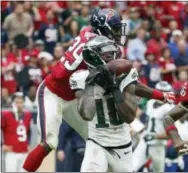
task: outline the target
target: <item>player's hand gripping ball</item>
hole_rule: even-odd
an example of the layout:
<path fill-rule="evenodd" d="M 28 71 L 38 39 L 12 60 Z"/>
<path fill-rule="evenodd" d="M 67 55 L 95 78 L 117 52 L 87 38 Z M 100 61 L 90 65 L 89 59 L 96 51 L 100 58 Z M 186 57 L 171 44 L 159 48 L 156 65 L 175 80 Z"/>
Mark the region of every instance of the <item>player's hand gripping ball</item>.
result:
<path fill-rule="evenodd" d="M 128 60 L 122 59 L 118 59 L 110 61 L 107 65 L 108 70 L 111 72 L 116 74 L 116 76 L 118 76 L 124 73 L 127 74 L 128 74 L 133 66 L 132 62 Z"/>
<path fill-rule="evenodd" d="M 131 61 L 130 61 L 123 59 L 116 59 L 118 60 L 113 60 L 108 63 L 109 64 L 99 66 L 92 70 L 91 70 L 89 75 L 87 79 L 86 78 L 86 83 L 91 85 L 92 84 L 96 83 L 105 89 L 109 89 L 110 91 L 117 87 L 116 78 L 118 76 L 122 74 L 128 74 L 133 66 Z"/>

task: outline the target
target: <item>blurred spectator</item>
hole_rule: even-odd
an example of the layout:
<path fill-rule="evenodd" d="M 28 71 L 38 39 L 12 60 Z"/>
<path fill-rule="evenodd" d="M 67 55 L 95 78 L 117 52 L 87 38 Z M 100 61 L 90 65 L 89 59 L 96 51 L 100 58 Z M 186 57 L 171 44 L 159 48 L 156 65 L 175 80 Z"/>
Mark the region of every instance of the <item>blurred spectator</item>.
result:
<path fill-rule="evenodd" d="M 7 31 L 9 40 L 13 40 L 18 34 L 23 34 L 29 37 L 32 35 L 34 27 L 33 26 L 32 18 L 31 17 L 28 13 L 24 13 L 24 11 L 23 4 L 19 3 L 18 3 L 15 8 L 14 13 L 12 13 L 6 17 L 3 26 L 3 28 Z"/>
<path fill-rule="evenodd" d="M 54 60 L 55 62 L 61 59 L 64 55 L 64 51 L 61 45 L 57 45 L 54 49 Z"/>
<path fill-rule="evenodd" d="M 2 108 L 10 108 L 11 106 L 11 101 L 8 90 L 7 88 L 2 88 L 2 93 L 1 104 Z"/>
<path fill-rule="evenodd" d="M 83 5 L 81 11 L 81 15 L 79 16 L 77 16 L 73 19 L 76 21 L 77 21 L 79 28 L 80 31 L 83 27 L 88 25 L 89 23 L 90 18 L 89 11 L 89 6 L 87 5 Z"/>
<path fill-rule="evenodd" d="M 75 7 L 74 3 L 76 2 L 70 1 L 68 2 L 67 0 L 66 5 L 67 5 L 65 9 L 60 13 L 59 18 L 59 22 L 64 25 L 66 31 L 67 28 L 68 30 L 68 24 L 69 26 L 70 22 L 73 18 L 73 17 L 77 15 L 77 12 L 76 14 L 74 7 Z"/>
<path fill-rule="evenodd" d="M 73 37 L 69 34 L 71 33 L 65 32 L 64 26 L 60 26 L 59 28 L 60 36 L 60 40 L 62 44 L 62 47 L 66 50 L 73 42 Z"/>
<path fill-rule="evenodd" d="M 24 172 L 22 166 L 27 156 L 28 150 L 29 149 L 30 131 L 31 118 L 32 118 L 31 114 L 28 112 L 24 111 L 24 98 L 22 93 L 18 92 L 13 95 L 12 111 L 5 110 L 7 111 L 2 111 L 1 122 L 1 128 L 3 136 L 4 141 L 2 145 L 2 151 L 6 153 L 5 158 L 5 171 L 8 172 Z"/>
<path fill-rule="evenodd" d="M 174 56 L 176 66 L 177 66 L 179 70 L 185 69 L 188 70 L 188 45 L 185 40 L 179 40 L 178 43 L 178 52 L 176 56 Z"/>
<path fill-rule="evenodd" d="M 161 33 L 155 30 L 152 30 L 151 33 L 151 37 L 152 35 L 151 39 L 147 42 L 147 49 L 151 51 L 155 54 L 157 60 L 158 59 L 160 58 L 162 49 L 167 46 L 167 44 L 163 38 L 162 39 Z"/>
<path fill-rule="evenodd" d="M 161 68 L 162 78 L 164 80 L 170 83 L 173 83 L 174 79 L 174 75 L 175 75 L 174 73 L 176 69 L 176 67 L 174 63 L 174 60 L 172 59 L 170 49 L 167 47 L 162 50 L 162 55 L 159 60 L 159 64 Z"/>
<path fill-rule="evenodd" d="M 51 9 L 54 13 L 58 13 L 62 11 L 63 10 L 58 2 L 56 1 L 50 2 L 50 1 L 46 3 L 46 7 L 49 9 Z"/>
<path fill-rule="evenodd" d="M 64 172 L 79 172 L 81 167 L 81 165 L 84 155 L 85 146 L 85 142 L 69 125 L 64 121 L 63 121 L 60 127 L 59 137 L 59 141 L 57 149 L 57 159 L 62 162 L 65 161 L 66 163 L 65 169 L 63 170 L 56 170 L 59 172 L 63 171 Z M 68 154 L 71 154 L 71 157 L 67 157 L 65 154 L 65 149 L 66 145 L 68 140 L 70 140 L 71 146 L 71 148 Z M 71 160 L 65 160 L 69 158 Z"/>
<path fill-rule="evenodd" d="M 168 30 L 169 28 L 167 39 L 167 40 L 169 43 L 172 36 L 173 31 L 178 30 L 178 22 L 175 20 L 171 20 L 169 23 L 169 27 Z"/>
<path fill-rule="evenodd" d="M 155 20 L 156 22 L 155 15 L 155 10 L 153 6 L 152 5 L 150 6 L 145 7 L 146 16 L 145 19 L 147 19 L 149 23 L 149 31 L 150 31 L 155 28 L 154 26 Z"/>
<path fill-rule="evenodd" d="M 46 6 L 46 2 L 42 1 L 38 1 L 36 6 L 33 6 L 34 10 L 33 8 L 34 13 L 38 13 L 37 16 L 35 16 L 34 24 L 35 28 L 35 34 L 38 35 L 38 31 L 40 28 L 41 23 L 46 21 L 46 14 L 48 10 L 48 8 Z M 37 10 L 39 12 L 34 12 Z"/>
<path fill-rule="evenodd" d="M 128 43 L 127 51 L 127 55 L 128 59 L 133 61 L 134 60 L 139 60 L 144 61 L 145 57 L 145 53 L 147 48 L 146 49 L 146 45 L 144 41 L 145 39 L 146 33 L 144 29 L 139 29 L 137 32 L 137 37 L 135 39 L 131 40 L 129 44 Z"/>
<path fill-rule="evenodd" d="M 34 2 L 26 1 L 24 3 L 24 11 L 30 14 L 34 22 L 35 21 L 40 21 L 41 18 L 40 15 L 38 8 L 32 3 Z"/>
<path fill-rule="evenodd" d="M 134 7 L 130 9 L 129 14 L 130 19 L 129 24 L 130 29 L 131 33 L 136 33 L 137 29 L 140 27 L 141 23 L 140 14 L 138 9 Z"/>
<path fill-rule="evenodd" d="M 52 10 L 48 10 L 46 16 L 46 21 L 41 23 L 39 33 L 39 39 L 41 39 L 45 41 L 45 50 L 52 54 L 57 41 L 58 41 L 58 31 L 57 24 L 55 24 L 54 19 L 55 16 Z"/>
<path fill-rule="evenodd" d="M 16 65 L 17 61 L 16 61 L 15 57 L 10 54 L 8 54 L 8 52 L 4 47 L 2 50 L 2 71 L 1 75 L 2 79 L 1 77 L 2 87 L 3 87 L 7 88 L 10 95 L 14 93 L 15 92 L 17 88 L 17 84 L 15 78 L 16 71 L 15 70 Z"/>
<path fill-rule="evenodd" d="M 38 41 L 37 39 L 34 43 L 34 49 L 35 49 L 39 52 L 41 52 L 45 50 L 45 44 L 43 40 L 38 39 Z"/>
<path fill-rule="evenodd" d="M 156 62 L 156 58 L 154 54 L 151 52 L 147 51 L 146 56 L 147 63 L 148 64 L 144 65 L 145 76 L 147 80 L 148 84 L 148 86 L 152 87 L 153 88 L 155 87 L 156 83 L 158 83 L 161 79 L 160 67 L 159 66 Z"/>
<path fill-rule="evenodd" d="M 37 111 L 37 105 L 35 101 L 36 94 L 37 90 L 37 87 L 33 85 L 32 84 L 29 88 L 27 95 L 26 97 L 25 95 L 25 104 L 24 105 L 27 110 L 32 111 Z"/>
<path fill-rule="evenodd" d="M 23 67 L 23 66 L 28 64 L 29 54 L 29 52 L 27 48 L 18 48 L 18 46 L 13 42 L 12 42 L 9 44 L 8 45 L 7 51 L 9 52 L 8 55 L 9 56 L 15 59 L 16 63 L 16 72 L 19 72 Z"/>
<path fill-rule="evenodd" d="M 28 91 L 30 86 L 34 84 L 36 86 L 37 86 L 41 83 L 42 79 L 42 71 L 38 66 L 38 52 L 36 51 L 31 51 L 28 65 L 24 66 L 24 68 L 18 73 L 17 77 L 17 81 L 20 87 L 20 90 L 22 90 L 24 94 L 25 95 L 26 95 Z"/>
<path fill-rule="evenodd" d="M 181 13 L 183 9 L 183 5 L 179 2 L 172 1 L 170 4 L 171 8 L 167 8 L 166 10 L 168 11 L 166 11 L 169 16 L 173 19 L 177 21 L 179 24 L 179 29 L 182 29 L 183 24 L 181 18 Z"/>
<path fill-rule="evenodd" d="M 182 36 L 182 32 L 179 30 L 175 30 L 172 32 L 172 36 L 170 42 L 169 41 L 168 47 L 169 47 L 173 58 L 177 56 L 178 54 L 178 49 L 177 44 L 179 40 L 180 40 Z"/>
<path fill-rule="evenodd" d="M 141 26 L 141 28 L 143 28 L 146 32 L 146 36 L 149 37 L 150 36 L 150 32 L 148 31 L 150 31 L 150 27 L 149 22 L 147 19 L 143 19 Z"/>
<path fill-rule="evenodd" d="M 53 59 L 53 57 L 50 53 L 46 52 L 40 52 L 38 56 L 39 62 L 42 72 L 42 77 L 43 79 L 51 72 L 52 66 L 51 68 L 51 63 Z"/>
<path fill-rule="evenodd" d="M 74 37 L 78 36 L 79 31 L 79 27 L 77 21 L 74 20 L 70 22 L 70 33 L 73 38 L 76 38 Z"/>

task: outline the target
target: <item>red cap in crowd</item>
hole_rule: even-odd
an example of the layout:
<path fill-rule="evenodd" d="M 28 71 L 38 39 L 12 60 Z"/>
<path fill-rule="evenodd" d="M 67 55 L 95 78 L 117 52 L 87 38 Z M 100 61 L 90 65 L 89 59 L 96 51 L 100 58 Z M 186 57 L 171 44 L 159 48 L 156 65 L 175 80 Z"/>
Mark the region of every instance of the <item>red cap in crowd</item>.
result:
<path fill-rule="evenodd" d="M 30 56 L 32 57 L 36 57 L 37 58 L 39 53 L 40 52 L 35 49 L 33 49 L 32 51 L 31 49 Z"/>

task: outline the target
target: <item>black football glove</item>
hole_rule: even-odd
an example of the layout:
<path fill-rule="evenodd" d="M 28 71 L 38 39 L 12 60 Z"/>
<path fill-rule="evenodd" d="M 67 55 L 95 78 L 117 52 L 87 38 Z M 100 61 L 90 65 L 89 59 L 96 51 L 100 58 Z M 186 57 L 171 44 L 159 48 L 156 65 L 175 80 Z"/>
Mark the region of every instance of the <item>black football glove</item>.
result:
<path fill-rule="evenodd" d="M 99 66 L 94 69 L 91 69 L 89 75 L 86 80 L 86 84 L 93 85 L 96 83 L 101 86 L 105 85 L 104 84 L 103 79 L 102 72 L 105 67 L 103 66 Z"/>
<path fill-rule="evenodd" d="M 118 87 L 118 85 L 116 83 L 116 78 L 115 73 L 109 71 L 105 65 L 103 65 L 96 67 L 97 68 L 91 70 L 89 76 L 87 77 L 86 82 L 87 84 L 94 85 L 96 83 L 102 87 L 106 90 L 112 91 Z"/>

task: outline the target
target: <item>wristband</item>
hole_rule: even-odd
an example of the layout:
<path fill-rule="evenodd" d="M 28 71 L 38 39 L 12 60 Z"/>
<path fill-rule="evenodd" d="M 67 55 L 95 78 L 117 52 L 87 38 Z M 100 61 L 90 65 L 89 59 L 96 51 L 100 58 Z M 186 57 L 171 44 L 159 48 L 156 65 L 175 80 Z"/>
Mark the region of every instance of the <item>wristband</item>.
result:
<path fill-rule="evenodd" d="M 153 99 L 160 100 L 164 100 L 164 97 L 162 92 L 158 90 L 154 89 L 152 93 L 151 99 L 152 98 Z"/>
<path fill-rule="evenodd" d="M 168 131 L 174 131 L 172 130 L 177 131 L 177 129 L 175 125 L 172 125 L 170 126 L 165 129 L 167 134 L 170 132 Z"/>

